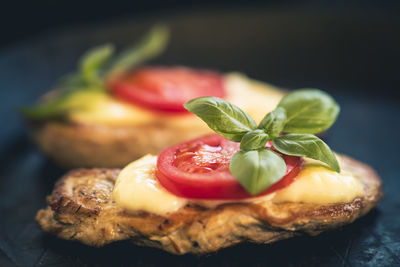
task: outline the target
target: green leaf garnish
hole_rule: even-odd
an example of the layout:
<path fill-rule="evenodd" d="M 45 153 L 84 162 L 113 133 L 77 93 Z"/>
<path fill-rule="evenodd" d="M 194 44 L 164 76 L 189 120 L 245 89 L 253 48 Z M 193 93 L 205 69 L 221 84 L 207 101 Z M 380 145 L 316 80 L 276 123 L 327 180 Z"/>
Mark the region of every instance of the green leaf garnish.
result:
<path fill-rule="evenodd" d="M 114 46 L 110 44 L 106 44 L 90 49 L 82 56 L 80 64 L 80 73 L 84 81 L 88 84 L 94 84 L 102 86 L 104 82 L 102 77 L 100 71 L 109 60 L 113 54 L 115 50 Z"/>
<path fill-rule="evenodd" d="M 249 115 L 238 107 L 222 99 L 214 97 L 200 97 L 191 100 L 185 103 L 184 106 L 187 110 L 201 118 L 211 129 L 232 141 L 239 142 L 247 132 L 256 129 L 256 123 Z"/>
<path fill-rule="evenodd" d="M 291 133 L 286 135 L 276 137 L 272 142 L 275 148 L 280 152 L 287 155 L 298 156 L 306 157 L 324 162 L 337 172 L 340 172 L 340 168 L 337 159 L 328 146 L 328 145 L 316 136 L 311 134 L 295 134 Z"/>
<path fill-rule="evenodd" d="M 23 108 L 19 110 L 24 115 L 28 113 L 30 114 L 28 116 L 34 117 L 36 119 L 45 119 L 49 117 L 58 117 L 63 118 L 68 112 L 72 110 L 76 111 L 80 111 L 89 109 L 100 98 L 107 97 L 104 93 L 94 90 L 78 90 L 73 93 L 62 95 L 57 97 L 53 100 L 34 108 Z"/>
<path fill-rule="evenodd" d="M 164 51 L 167 45 L 169 38 L 169 30 L 167 26 L 161 25 L 155 25 L 152 29 L 138 44 L 132 47 L 125 50 L 112 62 L 107 74 L 108 77 L 113 77 L 121 75 L 125 72 L 134 67 L 144 62 L 156 57 Z"/>
<path fill-rule="evenodd" d="M 275 147 L 281 154 L 299 156 L 311 158 L 325 163 L 335 171 L 340 173 L 340 167 L 334 154 L 326 144 L 312 133 L 316 133 L 326 130 L 333 124 L 337 117 L 340 109 L 337 103 L 326 93 L 316 89 L 301 89 L 288 94 L 281 100 L 276 109 L 266 115 L 257 127 L 253 119 L 246 113 L 238 107 L 224 100 L 213 97 L 201 97 L 190 100 L 183 106 L 188 110 L 202 119 L 209 127 L 229 140 L 240 143 L 240 151 L 233 156 L 230 165 L 230 172 L 251 195 L 257 195 L 282 178 L 286 172 L 286 165 L 281 156 L 265 146 L 270 139 Z"/>
<path fill-rule="evenodd" d="M 283 159 L 276 153 L 269 149 L 263 148 L 259 150 L 243 151 L 237 152 L 232 158 L 230 165 L 230 170 L 232 174 L 246 190 L 252 195 L 257 195 L 282 178 L 286 172 L 286 165 Z"/>
<path fill-rule="evenodd" d="M 59 97 L 53 100 L 43 104 L 36 107 L 30 107 L 20 108 L 19 111 L 25 116 L 30 118 L 39 119 L 44 119 L 50 117 L 54 117 L 61 116 L 65 111 L 66 96 L 62 96 L 64 97 Z"/>
<path fill-rule="evenodd" d="M 273 138 L 279 135 L 282 131 L 285 125 L 286 119 L 286 113 L 285 109 L 281 107 L 277 107 L 276 109 L 269 113 L 263 118 L 258 127 L 259 129 L 263 129 L 265 132 L 269 134 L 271 138 Z"/>
<path fill-rule="evenodd" d="M 81 101 L 77 100 L 72 96 L 80 91 L 95 91 L 107 93 L 107 80 L 114 79 L 124 74 L 133 68 L 157 56 L 164 51 L 169 39 L 169 31 L 166 26 L 158 25 L 153 27 L 149 33 L 136 45 L 125 50 L 113 58 L 115 49 L 113 45 L 107 44 L 95 47 L 89 50 L 80 58 L 77 71 L 64 77 L 57 86 L 60 90 L 60 94 L 45 101 L 34 107 L 24 108 L 20 109 L 21 113 L 28 118 L 38 120 L 43 120 L 54 117 L 62 116 L 77 107 L 81 108 L 86 104 Z M 71 98 L 80 103 L 78 105 L 70 105 L 68 102 Z"/>
<path fill-rule="evenodd" d="M 307 133 L 314 134 L 319 133 L 327 129 L 335 122 L 340 110 L 339 106 L 331 96 L 324 92 L 317 89 L 300 89 L 284 96 L 278 105 L 286 110 L 287 119 L 283 131 L 290 133 Z"/>
<path fill-rule="evenodd" d="M 257 130 L 250 131 L 245 134 L 242 139 L 240 143 L 240 146 L 241 150 L 256 150 L 265 147 L 266 144 L 269 139 L 269 135 L 262 130 L 260 129 L 255 129 Z"/>

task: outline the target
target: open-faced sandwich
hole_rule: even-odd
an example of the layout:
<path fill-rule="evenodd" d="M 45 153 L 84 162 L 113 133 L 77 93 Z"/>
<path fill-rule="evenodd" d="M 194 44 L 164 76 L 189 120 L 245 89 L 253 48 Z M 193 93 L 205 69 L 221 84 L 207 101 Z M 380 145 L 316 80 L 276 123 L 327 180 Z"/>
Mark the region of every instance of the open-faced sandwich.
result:
<path fill-rule="evenodd" d="M 382 195 L 382 184 L 376 173 L 368 166 L 346 156 L 334 154 L 324 142 L 314 135 L 330 127 L 338 115 L 339 107 L 331 97 L 322 91 L 311 89 L 303 89 L 288 94 L 279 103 L 278 107 L 264 117 L 258 125 L 246 112 L 224 100 L 212 97 L 200 97 L 186 103 L 185 107 L 205 121 L 217 133 L 166 148 L 157 156 L 148 155 L 127 165 L 124 169 L 79 169 L 70 172 L 57 182 L 53 192 L 48 198 L 48 207 L 38 212 L 36 219 L 42 229 L 63 239 L 76 240 L 91 246 L 101 246 L 119 240 L 130 240 L 136 244 L 159 248 L 175 254 L 193 253 L 200 254 L 211 252 L 245 241 L 260 243 L 269 243 L 306 233 L 312 235 L 350 223 L 376 206 Z"/>
<path fill-rule="evenodd" d="M 114 48 L 110 45 L 104 45 L 88 51 L 82 58 L 77 72 L 63 80 L 56 89 L 43 97 L 38 105 L 32 108 L 23 109 L 23 114 L 31 130 L 32 136 L 42 151 L 60 165 L 66 167 L 121 167 L 147 153 L 157 154 L 165 147 L 210 133 L 205 123 L 184 109 L 183 104 L 193 98 L 203 96 L 213 96 L 223 98 L 237 105 L 257 119 L 261 119 L 266 112 L 272 110 L 284 94 L 272 86 L 248 79 L 243 75 L 235 73 L 223 74 L 212 71 L 195 69 L 184 67 L 145 67 L 140 64 L 156 56 L 165 48 L 169 34 L 165 27 L 157 26 L 136 46 L 113 57 Z"/>

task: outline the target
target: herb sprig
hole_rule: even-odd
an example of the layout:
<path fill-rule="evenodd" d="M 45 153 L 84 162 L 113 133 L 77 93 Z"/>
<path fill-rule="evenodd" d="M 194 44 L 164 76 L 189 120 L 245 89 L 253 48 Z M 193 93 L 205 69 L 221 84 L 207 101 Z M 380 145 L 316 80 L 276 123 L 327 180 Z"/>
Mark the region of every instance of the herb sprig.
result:
<path fill-rule="evenodd" d="M 283 97 L 276 108 L 267 114 L 258 125 L 249 115 L 238 107 L 222 99 L 214 97 L 201 97 L 193 99 L 184 104 L 185 108 L 199 117 L 213 130 L 231 141 L 240 142 L 240 151 L 233 156 L 230 163 L 230 172 L 251 195 L 257 195 L 282 178 L 286 172 L 286 164 L 280 155 L 265 146 L 268 141 L 272 141 L 274 148 L 282 154 L 312 158 L 325 163 L 336 172 L 340 172 L 338 161 L 328 145 L 315 135 L 329 128 L 335 121 L 341 108 L 329 94 L 317 89 L 300 89 L 292 92 Z"/>
<path fill-rule="evenodd" d="M 34 107 L 24 108 L 20 109 L 21 113 L 28 118 L 38 120 L 47 119 L 50 117 L 60 116 L 72 108 L 79 108 L 86 104 L 77 97 L 75 97 L 76 93 L 80 91 L 107 93 L 107 82 L 117 78 L 133 68 L 157 56 L 163 52 L 167 45 L 169 37 L 169 31 L 167 27 L 162 25 L 155 25 L 139 43 L 120 52 L 119 54 L 115 55 L 115 47 L 111 44 L 105 44 L 89 49 L 79 60 L 77 71 L 62 78 L 56 87 L 61 89 L 57 90 L 57 94 L 46 101 Z"/>

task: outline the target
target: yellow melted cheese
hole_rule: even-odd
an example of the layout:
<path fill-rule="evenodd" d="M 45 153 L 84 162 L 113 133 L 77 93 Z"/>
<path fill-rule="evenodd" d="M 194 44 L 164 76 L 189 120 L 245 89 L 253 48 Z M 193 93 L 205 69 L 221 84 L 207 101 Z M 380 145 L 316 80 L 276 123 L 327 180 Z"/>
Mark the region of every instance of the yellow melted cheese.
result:
<path fill-rule="evenodd" d="M 291 185 L 278 191 L 273 200 L 275 202 L 296 202 L 311 203 L 324 204 L 344 202 L 350 202 L 356 198 L 363 195 L 363 188 L 361 183 L 352 175 L 344 171 L 337 173 L 329 169 L 322 165 L 310 160 L 307 160 L 301 171 Z"/>
<path fill-rule="evenodd" d="M 345 172 L 339 173 L 334 172 L 320 164 L 308 160 L 294 182 L 287 187 L 274 193 L 265 196 L 243 200 L 226 200 L 222 201 L 214 200 L 203 200 L 187 199 L 178 197 L 169 192 L 160 185 L 155 176 L 156 160 L 156 156 L 148 155 L 130 164 L 122 170 L 117 180 L 113 193 L 114 199 L 119 206 L 125 209 L 133 211 L 142 210 L 158 214 L 165 214 L 174 212 L 188 203 L 195 203 L 203 206 L 212 207 L 231 202 L 253 202 L 260 203 L 271 201 L 276 203 L 285 202 L 296 202 L 322 204 L 346 202 L 349 202 L 363 195 L 363 188 L 359 180 L 350 174 Z"/>
<path fill-rule="evenodd" d="M 126 103 L 106 94 L 97 92 L 84 92 L 76 96 L 80 106 L 71 106 L 69 114 L 69 119 L 74 122 L 82 124 L 94 125 L 105 125 L 116 126 L 137 125 L 148 122 L 160 120 L 168 120 L 170 124 L 184 124 L 189 128 L 191 124 L 198 125 L 202 121 L 194 116 L 188 116 L 188 114 L 178 114 L 166 116 L 155 111 L 138 106 L 130 103 Z M 241 74 L 235 73 L 231 73 L 224 76 L 224 82 L 227 93 L 227 100 L 232 103 L 240 107 L 250 114 L 256 121 L 260 121 L 267 112 L 273 110 L 283 96 L 283 92 L 270 85 L 252 80 Z"/>
<path fill-rule="evenodd" d="M 107 94 L 101 92 L 91 91 L 83 91 L 75 94 L 73 99 L 69 100 L 74 103 L 70 108 L 68 116 L 71 121 L 82 124 L 108 125 L 111 126 L 124 125 L 133 123 L 138 124 L 146 122 L 153 119 L 154 115 L 145 109 L 138 106 L 129 104 L 119 100 Z"/>
<path fill-rule="evenodd" d="M 113 197 L 117 205 L 125 209 L 133 211 L 142 210 L 158 214 L 163 214 L 176 211 L 186 204 L 187 200 L 183 198 L 180 198 L 170 193 L 159 184 L 154 175 L 157 159 L 155 156 L 147 155 L 131 163 L 124 168 L 120 173 L 113 189 Z"/>

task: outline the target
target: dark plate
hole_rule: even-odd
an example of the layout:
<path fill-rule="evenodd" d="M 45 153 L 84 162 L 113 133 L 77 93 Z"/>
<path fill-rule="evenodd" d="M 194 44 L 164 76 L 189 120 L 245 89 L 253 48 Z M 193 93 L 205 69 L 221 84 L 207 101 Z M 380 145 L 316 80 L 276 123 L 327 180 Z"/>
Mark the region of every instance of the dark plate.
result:
<path fill-rule="evenodd" d="M 64 266 L 111 265 L 156 266 L 160 265 L 183 266 L 204 266 L 208 265 L 231 266 L 247 265 L 264 266 L 338 266 L 400 266 L 400 206 L 398 165 L 400 101 L 395 97 L 399 84 L 399 38 L 400 20 L 395 12 L 351 12 L 343 10 L 326 11 L 282 10 L 258 8 L 219 9 L 150 15 L 72 29 L 63 29 L 4 50 L 0 54 L 0 80 L 1 96 L 0 115 L 2 123 L 0 136 L 1 154 L 0 206 L 1 210 L 0 247 L 0 265 L 13 264 L 27 266 L 59 265 Z M 352 156 L 373 166 L 383 178 L 385 185 L 385 197 L 377 209 L 350 225 L 316 237 L 300 237 L 268 245 L 242 244 L 205 257 L 176 256 L 154 249 L 137 247 L 125 242 L 114 244 L 98 249 L 54 238 L 40 231 L 33 219 L 37 210 L 45 206 L 45 196 L 50 193 L 55 180 L 64 172 L 43 158 L 30 142 L 16 111 L 16 106 L 32 103 L 49 88 L 58 77 L 73 68 L 77 58 L 88 47 L 110 41 L 122 47 L 132 42 L 152 24 L 161 20 L 172 26 L 173 39 L 168 51 L 154 63 L 177 64 L 218 69 L 222 71 L 239 70 L 255 78 L 289 88 L 302 87 L 319 87 L 331 93 L 341 105 L 342 113 L 327 137 L 329 144 L 337 151 Z"/>

